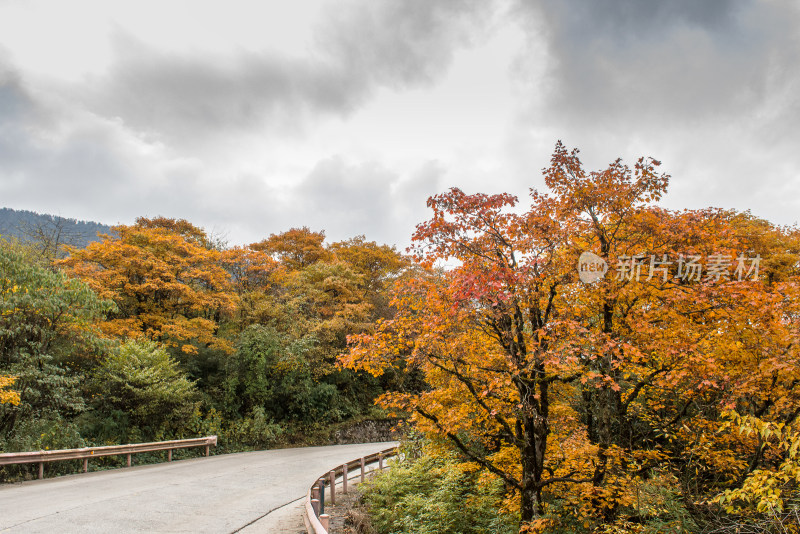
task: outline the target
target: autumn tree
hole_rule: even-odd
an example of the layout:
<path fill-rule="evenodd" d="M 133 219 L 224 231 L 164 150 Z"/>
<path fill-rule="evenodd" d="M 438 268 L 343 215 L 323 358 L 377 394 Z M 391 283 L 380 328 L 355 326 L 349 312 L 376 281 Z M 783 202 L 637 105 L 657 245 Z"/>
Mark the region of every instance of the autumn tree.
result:
<path fill-rule="evenodd" d="M 418 395 L 388 395 L 388 403 L 413 412 L 421 428 L 446 436 L 469 458 L 496 475 L 521 494 L 521 515 L 526 522 L 542 512 L 542 489 L 566 477 L 546 473 L 546 452 L 551 425 L 550 396 L 554 386 L 577 379 L 576 364 L 561 352 L 568 348 L 553 335 L 555 298 L 561 285 L 570 277 L 568 264 L 559 261 L 564 240 L 547 199 L 540 197 L 528 220 L 506 210 L 517 202 L 513 195 L 466 195 L 457 189 L 430 199 L 428 204 L 435 212 L 432 220 L 419 226 L 416 235 L 418 260 L 430 268 L 438 260 L 455 258 L 462 264 L 447 275 L 410 280 L 397 294 L 393 303 L 399 309 L 396 318 L 383 322 L 377 335 L 359 337 L 345 363 L 380 374 L 385 366 L 384 357 L 408 357 L 411 364 L 422 367 L 434 389 Z M 502 443 L 513 448 L 514 453 L 497 445 Z"/>
<path fill-rule="evenodd" d="M 71 223 L 76 222 L 59 217 L 46 215 L 31 221 L 21 221 L 17 229 L 24 237 L 26 241 L 42 262 L 48 265 L 66 255 L 66 247 L 75 247 L 88 238 L 94 237 L 88 236 Z"/>
<path fill-rule="evenodd" d="M 264 251 L 290 269 L 301 269 L 319 261 L 328 259 L 330 255 L 324 246 L 325 237 L 324 232 L 315 232 L 306 227 L 294 228 L 278 234 L 273 234 L 268 238 L 249 247 L 254 250 Z"/>
<path fill-rule="evenodd" d="M 174 219 L 161 216 L 152 218 L 140 217 L 136 219 L 136 226 L 142 229 L 161 229 L 180 236 L 185 240 L 207 249 L 214 249 L 214 242 L 203 229 L 197 227 L 185 219 Z"/>
<path fill-rule="evenodd" d="M 241 298 L 250 293 L 269 291 L 275 282 L 273 275 L 280 265 L 269 253 L 255 249 L 251 246 L 241 247 L 236 246 L 223 250 L 220 259 L 222 266 L 228 271 L 234 291 Z"/>
<path fill-rule="evenodd" d="M 103 241 L 89 244 L 85 249 L 71 251 L 71 256 L 58 264 L 69 273 L 84 280 L 103 297 L 113 299 L 119 310 L 100 325 L 108 335 L 125 337 L 142 336 L 171 345 L 186 353 L 196 353 L 198 346 L 231 351 L 231 344 L 217 335 L 220 320 L 235 310 L 236 298 L 232 293 L 230 277 L 220 263 L 221 253 L 211 247 L 204 232 L 185 221 L 140 218 L 134 226 L 114 226 L 112 235 L 104 236 Z"/>
<path fill-rule="evenodd" d="M 692 468 L 706 473 L 695 487 L 708 492 L 734 481 L 747 466 L 738 461 L 747 455 L 759 462 L 750 444 L 720 436 L 717 414 L 725 405 L 747 410 L 766 408 L 790 422 L 797 416 L 781 398 L 794 398 L 796 367 L 797 231 L 777 228 L 744 214 L 714 210 L 671 212 L 653 206 L 666 190 L 669 176 L 657 173 L 658 161 L 641 158 L 632 169 L 617 160 L 603 171 L 585 172 L 576 152 L 558 144 L 544 176 L 552 195 L 532 191 L 529 210 L 519 213 L 513 195 L 467 195 L 456 188 L 428 200 L 434 217 L 418 226 L 414 237 L 416 258 L 429 272 L 407 281 L 395 292 L 396 317 L 382 323 L 377 333 L 354 337 L 351 351 L 341 359 L 346 365 L 379 374 L 394 365 L 411 365 L 422 369 L 431 388 L 427 392 L 385 395 L 383 404 L 408 411 L 421 429 L 448 439 L 467 459 L 503 480 L 518 497 L 522 524 L 535 529 L 548 526 L 546 501 L 559 494 L 569 516 L 592 522 L 613 523 L 624 514 L 633 521 L 632 496 L 645 475 L 669 460 L 671 472 L 681 475 L 685 502 L 695 501 L 685 477 Z M 578 258 L 588 251 L 611 272 L 588 285 L 578 280 Z M 434 271 L 435 264 L 455 260 L 458 266 L 446 271 Z"/>
<path fill-rule="evenodd" d="M 308 413 L 320 413 L 321 397 L 329 395 L 330 413 L 337 412 L 342 417 L 359 411 L 382 391 L 379 382 L 365 373 L 357 373 L 335 366 L 336 356 L 345 349 L 347 335 L 372 331 L 376 320 L 389 315 L 388 289 L 409 263 L 394 248 L 368 241 L 361 237 L 326 245 L 323 233 L 303 228 L 276 234 L 258 243 L 226 250 L 222 255 L 223 264 L 230 274 L 240 304 L 233 322 L 226 327 L 228 331 L 241 337 L 237 353 L 222 366 L 227 374 L 222 388 L 226 393 L 226 407 L 240 406 L 242 417 L 259 406 L 271 414 L 276 410 L 258 390 L 274 397 L 282 384 L 297 381 L 295 388 L 285 387 L 284 391 L 295 391 L 300 402 L 280 402 L 286 406 L 293 405 L 291 418 L 309 420 Z M 290 374 L 285 368 L 274 368 L 285 357 L 297 364 Z M 263 350 L 254 350 L 252 340 L 254 336 L 266 344 Z M 277 383 L 267 387 L 268 377 L 273 377 Z M 259 369 L 258 378 L 254 378 L 253 369 Z M 297 353 L 296 347 L 303 347 L 302 353 Z"/>
<path fill-rule="evenodd" d="M 343 241 L 333 243 L 327 248 L 337 259 L 345 264 L 360 276 L 359 289 L 363 299 L 371 305 L 371 319 L 388 318 L 391 314 L 389 303 L 389 291 L 394 283 L 410 266 L 409 259 L 401 255 L 392 247 L 367 241 L 363 235 Z"/>
<path fill-rule="evenodd" d="M 279 330 L 297 338 L 312 336 L 317 344 L 320 357 L 329 364 L 333 362 L 336 354 L 345 349 L 347 335 L 371 330 L 375 319 L 389 314 L 388 290 L 393 281 L 408 265 L 407 261 L 391 247 L 367 241 L 359 237 L 325 246 L 323 233 L 302 228 L 290 230 L 244 248 L 227 251 L 228 265 L 242 296 L 244 305 L 240 310 L 242 326 L 255 323 L 272 325 Z"/>

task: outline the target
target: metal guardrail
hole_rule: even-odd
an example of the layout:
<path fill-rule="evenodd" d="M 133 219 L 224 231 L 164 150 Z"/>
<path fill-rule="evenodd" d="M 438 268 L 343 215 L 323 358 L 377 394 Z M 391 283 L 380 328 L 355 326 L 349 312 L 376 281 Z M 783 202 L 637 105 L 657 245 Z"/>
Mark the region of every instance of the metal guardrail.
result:
<path fill-rule="evenodd" d="M 321 477 L 312 485 L 307 494 L 305 502 L 305 515 L 309 525 L 308 534 L 328 534 L 329 524 L 329 516 L 324 514 L 325 500 L 325 488 L 327 483 L 329 490 L 329 498 L 331 505 L 336 503 L 336 479 L 341 477 L 342 487 L 342 492 L 347 494 L 348 472 L 360 467 L 360 478 L 363 483 L 367 474 L 366 466 L 378 462 L 378 470 L 382 470 L 384 466 L 384 459 L 398 455 L 398 447 L 393 447 L 352 461 L 338 466 Z"/>
<path fill-rule="evenodd" d="M 88 447 L 75 449 L 49 450 L 9 453 L 0 453 L 0 466 L 17 464 L 38 463 L 39 467 L 38 479 L 44 478 L 44 463 L 54 461 L 83 459 L 83 470 L 87 473 L 89 458 L 118 455 L 127 455 L 127 466 L 130 467 L 132 454 L 168 450 L 167 461 L 172 461 L 172 450 L 205 446 L 205 456 L 209 456 L 209 447 L 217 445 L 217 435 L 207 436 L 208 437 L 156 442 L 110 446 Z"/>

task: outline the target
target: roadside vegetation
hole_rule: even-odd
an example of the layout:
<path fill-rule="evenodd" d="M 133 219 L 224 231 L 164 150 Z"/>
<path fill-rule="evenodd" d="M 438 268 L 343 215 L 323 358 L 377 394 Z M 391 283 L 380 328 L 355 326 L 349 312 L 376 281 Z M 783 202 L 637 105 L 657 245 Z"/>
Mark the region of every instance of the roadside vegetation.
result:
<path fill-rule="evenodd" d="M 502 483 L 458 459 L 455 454 L 446 450 L 433 451 L 420 448 L 420 443 L 410 439 L 402 448 L 404 454 L 401 460 L 392 462 L 392 468 L 376 474 L 366 483 L 360 486 L 361 498 L 360 509 L 350 515 L 365 514 L 368 519 L 362 523 L 361 534 L 374 533 L 398 534 L 405 533 L 434 534 L 515 534 L 518 530 L 518 522 L 513 513 L 503 512 L 506 496 Z"/>

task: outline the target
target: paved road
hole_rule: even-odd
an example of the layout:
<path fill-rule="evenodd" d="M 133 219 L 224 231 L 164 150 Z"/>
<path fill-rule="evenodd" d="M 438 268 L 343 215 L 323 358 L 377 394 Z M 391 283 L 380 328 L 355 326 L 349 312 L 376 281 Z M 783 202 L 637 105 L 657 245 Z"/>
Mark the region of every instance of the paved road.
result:
<path fill-rule="evenodd" d="M 315 477 L 336 465 L 390 447 L 393 443 L 370 444 L 284 449 L 224 455 L 55 478 L 0 486 L 0 532 L 48 533 L 121 533 L 132 532 L 195 533 L 234 533 L 251 523 L 258 524 L 262 516 L 303 496 Z"/>

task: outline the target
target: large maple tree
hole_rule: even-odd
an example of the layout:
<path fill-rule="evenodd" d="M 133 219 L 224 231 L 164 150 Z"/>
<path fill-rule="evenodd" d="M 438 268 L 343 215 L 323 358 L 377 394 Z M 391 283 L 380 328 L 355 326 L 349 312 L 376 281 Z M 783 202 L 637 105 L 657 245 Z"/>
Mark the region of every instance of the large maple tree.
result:
<path fill-rule="evenodd" d="M 456 188 L 428 200 L 434 216 L 416 228 L 413 250 L 424 271 L 400 284 L 394 294 L 395 317 L 382 323 L 376 333 L 352 337 L 352 349 L 340 359 L 343 364 L 379 375 L 393 366 L 412 366 L 424 371 L 429 387 L 426 391 L 386 394 L 381 401 L 387 406 L 408 411 L 421 429 L 450 441 L 469 461 L 503 480 L 516 501 L 524 529 L 553 526 L 552 503 L 589 522 L 612 523 L 622 515 L 641 521 L 631 510 L 633 495 L 646 478 L 666 464 L 688 507 L 700 495 L 740 481 L 764 459 L 752 442 L 722 432 L 721 410 L 733 408 L 790 424 L 796 424 L 800 378 L 797 346 L 798 230 L 776 227 L 749 215 L 716 209 L 675 212 L 655 206 L 667 189 L 669 177 L 657 171 L 660 162 L 642 158 L 631 168 L 617 160 L 601 171 L 585 172 L 577 153 L 558 143 L 544 177 L 551 194 L 532 191 L 529 207 L 522 213 L 513 195 L 466 194 Z M 583 252 L 591 252 L 609 268 L 606 276 L 590 284 L 579 281 L 578 261 Z M 457 266 L 447 270 L 436 267 L 454 260 Z"/>

